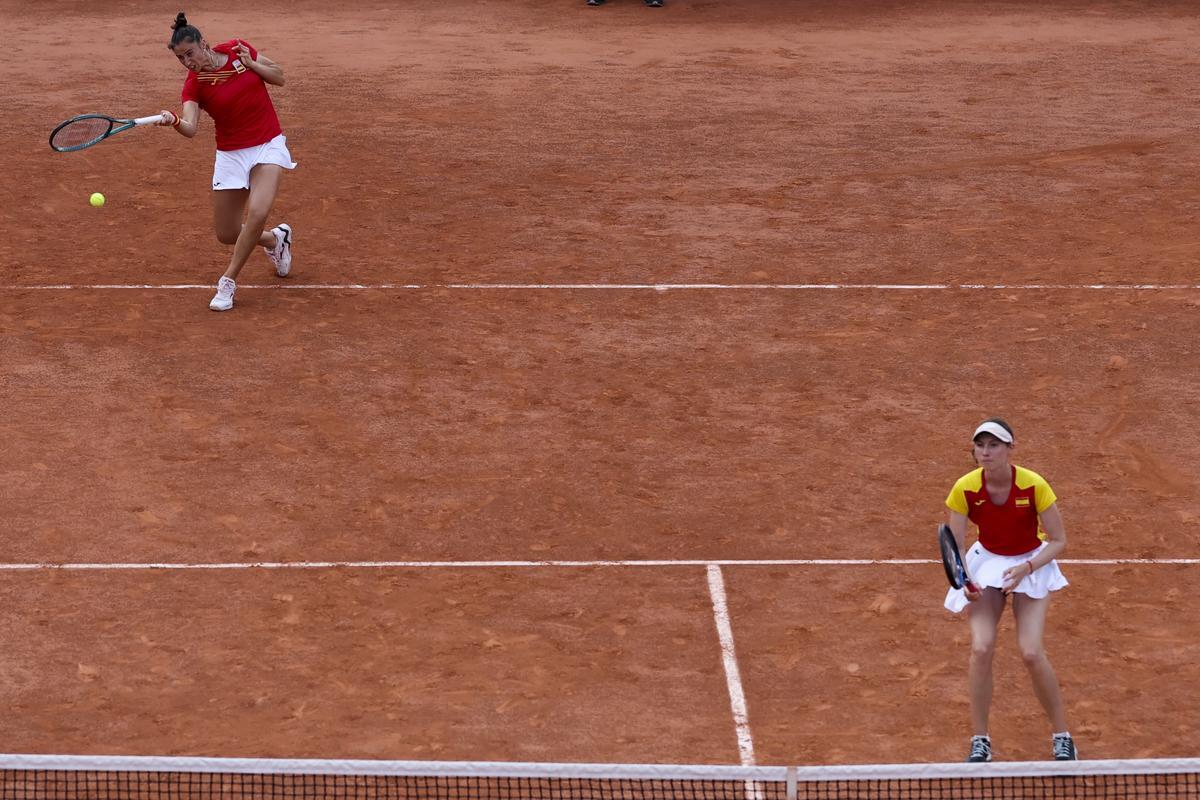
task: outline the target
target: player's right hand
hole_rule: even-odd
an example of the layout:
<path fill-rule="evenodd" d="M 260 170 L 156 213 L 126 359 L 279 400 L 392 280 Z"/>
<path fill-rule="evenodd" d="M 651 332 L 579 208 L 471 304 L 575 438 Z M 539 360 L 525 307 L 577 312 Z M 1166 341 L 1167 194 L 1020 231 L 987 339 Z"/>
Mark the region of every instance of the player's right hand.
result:
<path fill-rule="evenodd" d="M 160 113 L 162 120 L 155 124 L 162 126 L 174 126 L 178 119 L 177 115 L 173 112 L 166 110 L 162 110 Z"/>

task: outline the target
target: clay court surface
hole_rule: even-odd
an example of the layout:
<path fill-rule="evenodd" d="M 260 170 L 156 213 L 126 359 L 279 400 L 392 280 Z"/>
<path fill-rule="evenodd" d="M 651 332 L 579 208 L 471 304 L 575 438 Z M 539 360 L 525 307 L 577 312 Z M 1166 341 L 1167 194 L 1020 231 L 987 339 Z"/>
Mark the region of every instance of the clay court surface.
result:
<path fill-rule="evenodd" d="M 861 559 L 876 563 L 721 566 L 756 760 L 761 764 L 956 761 L 965 756 L 967 624 L 940 608 L 945 588 L 932 537 L 951 483 L 971 467 L 966 438 L 979 418 L 998 412 L 1017 427 L 1017 461 L 1042 473 L 1058 493 L 1070 539 L 1069 588 L 1054 601 L 1047 640 L 1084 758 L 1200 756 L 1200 631 L 1191 599 L 1200 564 L 1112 562 L 1200 558 L 1198 211 L 1200 14 L 1190 3 L 671 1 L 661 10 L 622 0 L 592 10 L 573 0 L 277 3 L 234 11 L 219 3 L 185 9 L 211 42 L 241 36 L 284 67 L 288 85 L 271 91 L 299 169 L 287 175 L 272 218 L 296 229 L 295 275 L 280 281 L 260 252 L 246 266 L 232 313 L 207 310 L 214 283 L 228 258 L 210 230 L 211 120 L 192 141 L 164 129 L 135 130 L 82 153 L 53 154 L 45 137 L 60 119 L 90 110 L 132 117 L 177 108 L 183 70 L 165 48 L 175 5 L 0 0 L 5 42 L 0 166 L 10 199 L 0 206 L 0 517 L 4 530 L 0 575 L 0 752 L 549 761 L 740 763 L 707 561 Z M 992 735 L 1002 760 L 1047 758 L 1050 732 L 1029 687 L 1007 617 L 999 651 Z M 437 566 L 179 569 L 14 569 L 14 565 L 370 562 L 438 562 Z M 648 561 L 661 565 L 469 566 L 459 562 Z"/>

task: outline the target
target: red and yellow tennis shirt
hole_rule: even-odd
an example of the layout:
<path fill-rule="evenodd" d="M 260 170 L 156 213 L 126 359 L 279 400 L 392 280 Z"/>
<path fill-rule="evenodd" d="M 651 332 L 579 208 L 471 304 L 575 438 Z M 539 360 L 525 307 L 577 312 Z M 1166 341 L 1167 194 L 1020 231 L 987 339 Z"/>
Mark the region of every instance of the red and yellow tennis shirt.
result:
<path fill-rule="evenodd" d="M 264 81 L 234 54 L 236 39 L 213 46 L 213 51 L 229 56 L 225 66 L 215 71 L 189 72 L 182 90 L 182 102 L 194 101 L 214 119 L 217 149 L 227 151 L 256 146 L 270 141 L 281 133 L 281 127 Z M 257 58 L 257 51 L 245 42 L 253 60 Z"/>
<path fill-rule="evenodd" d="M 1036 548 L 1045 537 L 1040 527 L 1039 514 L 1054 504 L 1057 498 L 1048 483 L 1037 473 L 1012 464 L 1013 484 L 1008 497 L 1001 505 L 992 501 L 985 487 L 982 466 L 957 480 L 946 500 L 947 507 L 968 517 L 979 529 L 979 541 L 987 550 L 1000 555 L 1020 555 Z"/>

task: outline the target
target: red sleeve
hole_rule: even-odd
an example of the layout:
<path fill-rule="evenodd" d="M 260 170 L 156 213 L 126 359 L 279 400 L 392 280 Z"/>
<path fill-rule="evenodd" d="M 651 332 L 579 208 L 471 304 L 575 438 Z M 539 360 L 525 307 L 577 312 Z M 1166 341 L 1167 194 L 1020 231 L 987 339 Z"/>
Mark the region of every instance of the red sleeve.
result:
<path fill-rule="evenodd" d="M 198 102 L 197 81 L 195 77 L 195 73 L 189 72 L 184 84 L 181 94 L 181 99 L 183 103 L 189 101 Z"/>

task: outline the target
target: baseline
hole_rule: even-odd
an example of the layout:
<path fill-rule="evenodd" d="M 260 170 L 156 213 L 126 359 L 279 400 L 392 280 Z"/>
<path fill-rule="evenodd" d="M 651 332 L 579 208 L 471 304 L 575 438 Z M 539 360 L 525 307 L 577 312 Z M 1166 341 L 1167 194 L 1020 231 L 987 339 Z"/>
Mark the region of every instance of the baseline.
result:
<path fill-rule="evenodd" d="M 382 291 L 409 290 L 614 290 L 625 291 L 652 290 L 656 291 L 679 290 L 795 291 L 828 290 L 919 291 L 963 290 L 1043 291 L 1047 290 L 1158 291 L 1200 289 L 1200 284 L 958 284 L 950 283 L 928 284 L 850 284 L 828 283 L 766 284 L 664 283 L 601 284 L 473 283 L 418 284 L 241 284 L 238 289 L 265 290 L 293 290 Z M 43 284 L 39 285 L 0 285 L 2 291 L 131 290 L 212 290 L 213 284 Z"/>
<path fill-rule="evenodd" d="M 748 560 L 726 559 L 697 559 L 691 560 L 540 560 L 486 561 L 325 561 L 303 562 L 129 563 L 0 563 L 0 571 L 59 570 L 223 570 L 255 569 L 270 570 L 348 568 L 352 569 L 425 568 L 526 568 L 549 567 L 572 568 L 616 567 L 826 566 L 883 566 L 941 564 L 938 559 L 764 559 Z M 1200 565 L 1200 558 L 1170 558 L 1156 559 L 1134 558 L 1113 558 L 1109 559 L 1060 559 L 1059 563 L 1069 565 Z"/>

